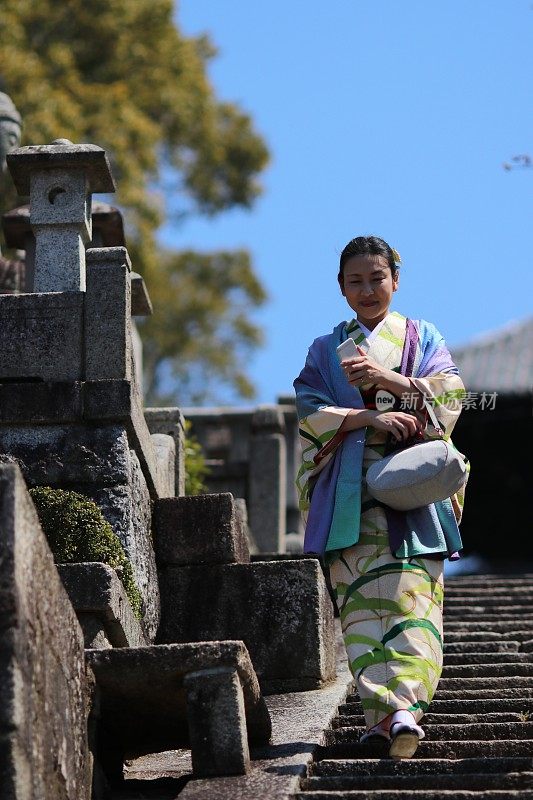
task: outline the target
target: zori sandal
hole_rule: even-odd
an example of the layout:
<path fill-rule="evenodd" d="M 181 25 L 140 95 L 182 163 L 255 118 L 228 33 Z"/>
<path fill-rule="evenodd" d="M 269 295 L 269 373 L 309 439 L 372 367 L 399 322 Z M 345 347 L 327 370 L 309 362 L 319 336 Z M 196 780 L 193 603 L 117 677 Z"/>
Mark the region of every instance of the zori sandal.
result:
<path fill-rule="evenodd" d="M 407 724 L 403 722 L 393 722 L 390 728 L 390 735 L 391 745 L 389 751 L 389 756 L 395 760 L 411 758 L 417 750 L 420 740 L 425 737 L 425 733 L 420 727 L 415 724 Z"/>
<path fill-rule="evenodd" d="M 390 741 L 388 734 L 384 731 L 375 731 L 371 729 L 371 730 L 361 735 L 359 739 L 359 743 L 376 744 Z"/>

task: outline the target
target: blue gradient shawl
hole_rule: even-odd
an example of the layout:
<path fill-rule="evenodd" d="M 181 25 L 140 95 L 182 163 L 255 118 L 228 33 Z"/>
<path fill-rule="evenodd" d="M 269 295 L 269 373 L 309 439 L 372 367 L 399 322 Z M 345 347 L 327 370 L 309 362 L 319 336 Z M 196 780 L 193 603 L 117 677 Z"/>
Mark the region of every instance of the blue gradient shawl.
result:
<path fill-rule="evenodd" d="M 361 477 L 366 428 L 358 429 L 347 434 L 320 471 L 316 469 L 312 459 L 336 433 L 335 427 L 318 438 L 309 433 L 310 426 L 303 424 L 300 429 L 304 450 L 304 464 L 300 473 L 309 472 L 307 499 L 301 507 L 308 510 L 304 551 L 318 554 L 351 546 L 358 541 L 361 509 Z M 301 423 L 318 418 L 324 409 L 332 408 L 340 412 L 364 407 L 361 394 L 348 383 L 338 361 L 336 347 L 348 337 L 349 324 L 343 321 L 330 334 L 318 338 L 311 345 L 304 368 L 294 383 L 298 416 Z M 386 509 L 391 552 L 398 558 L 432 554 L 456 559 L 462 544 L 455 513 L 450 499 L 407 512 L 399 512 Z M 417 388 L 430 393 L 437 399 L 435 411 L 448 437 L 459 413 L 451 414 L 441 397 L 452 394 L 459 397 L 464 388 L 443 338 L 432 323 L 420 320 L 410 323 L 417 339 L 412 375 Z M 383 334 L 402 348 L 408 327 L 406 318 L 394 311 L 389 317 L 392 326 Z M 397 340 L 391 335 L 390 330 L 398 332 Z M 340 415 L 337 427 L 343 422 Z"/>

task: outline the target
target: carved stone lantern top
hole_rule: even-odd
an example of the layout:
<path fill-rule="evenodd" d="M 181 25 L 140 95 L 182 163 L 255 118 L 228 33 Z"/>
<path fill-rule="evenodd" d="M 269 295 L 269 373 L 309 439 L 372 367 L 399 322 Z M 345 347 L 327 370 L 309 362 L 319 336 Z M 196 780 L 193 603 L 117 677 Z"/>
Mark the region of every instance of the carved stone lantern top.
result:
<path fill-rule="evenodd" d="M 65 143 L 69 140 L 57 140 L 61 144 L 55 143 L 48 145 L 35 145 L 18 148 L 9 154 L 7 158 L 7 163 L 15 185 L 20 195 L 30 195 L 30 176 L 38 172 L 51 170 L 82 171 L 86 174 L 90 193 L 113 193 L 116 189 L 109 162 L 105 150 L 96 145 L 90 144 L 79 144 Z"/>

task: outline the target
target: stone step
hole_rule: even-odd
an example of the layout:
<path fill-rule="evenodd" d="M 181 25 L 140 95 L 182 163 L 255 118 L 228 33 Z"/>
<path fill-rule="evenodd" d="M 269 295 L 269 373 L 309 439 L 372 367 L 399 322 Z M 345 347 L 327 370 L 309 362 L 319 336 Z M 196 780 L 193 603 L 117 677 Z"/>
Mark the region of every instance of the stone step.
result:
<path fill-rule="evenodd" d="M 445 714 L 431 713 L 429 710 L 419 723 L 423 726 L 476 724 L 489 723 L 516 723 L 531 722 L 533 719 L 533 714 L 526 712 L 507 712 L 501 713 L 497 712 L 476 714 Z M 363 714 L 342 714 L 332 720 L 331 727 L 335 729 L 361 727 L 365 727 L 365 720 Z"/>
<path fill-rule="evenodd" d="M 521 599 L 530 597 L 533 590 L 533 582 L 523 583 L 516 581 L 507 584 L 503 582 L 499 582 L 492 586 L 479 583 L 473 583 L 469 586 L 449 583 L 444 583 L 444 597 L 450 596 L 461 596 L 465 597 L 480 596 L 486 596 L 490 594 L 496 597 L 506 596 L 514 596 Z"/>
<path fill-rule="evenodd" d="M 473 699 L 461 698 L 459 700 L 435 699 L 431 702 L 429 713 L 490 713 L 509 712 L 528 713 L 533 719 L 533 694 L 530 696 L 511 699 L 507 697 L 503 698 L 484 699 L 478 698 Z"/>
<path fill-rule="evenodd" d="M 418 800 L 471 800 L 531 800 L 533 796 L 533 791 L 513 790 L 498 790 L 490 789 L 486 791 L 466 790 L 423 790 L 419 791 L 407 790 L 352 790 L 297 792 L 291 796 L 295 800 L 347 800 L 354 798 L 373 800 L 410 800 L 414 798 Z"/>
<path fill-rule="evenodd" d="M 495 757 L 499 758 L 516 757 L 531 757 L 533 750 L 532 741 L 508 739 L 490 741 L 486 740 L 462 741 L 457 740 L 431 741 L 424 739 L 420 744 L 413 758 L 417 760 L 431 758 L 450 759 L 484 757 Z M 325 759 L 372 758 L 383 759 L 388 757 L 388 743 L 371 744 L 349 741 L 340 743 L 324 745 L 317 749 L 316 758 Z"/>
<path fill-rule="evenodd" d="M 508 619 L 500 619 L 499 616 L 493 620 L 486 619 L 484 615 L 483 619 L 470 619 L 463 621 L 458 618 L 444 618 L 444 632 L 461 631 L 470 632 L 497 631 L 506 632 L 510 629 L 510 623 L 517 624 L 516 618 Z M 529 639 L 533 638 L 533 619 L 528 617 L 520 619 L 520 629 L 523 634 L 527 634 L 524 638 Z"/>
<path fill-rule="evenodd" d="M 500 774 L 533 771 L 533 756 L 528 757 L 502 757 L 462 758 L 453 759 L 441 758 L 432 758 L 395 761 L 364 758 L 356 760 L 352 759 L 332 760 L 326 759 L 313 763 L 310 768 L 309 776 L 388 776 L 437 775 Z"/>
<path fill-rule="evenodd" d="M 456 613 L 462 609 L 465 613 L 472 613 L 478 609 L 485 609 L 484 613 L 493 614 L 500 610 L 504 613 L 511 614 L 516 612 L 517 616 L 522 613 L 526 616 L 531 617 L 533 610 L 533 598 L 524 600 L 523 598 L 516 596 L 507 598 L 486 596 L 488 597 L 458 597 L 445 599 L 443 609 L 445 618 L 448 614 Z"/>
<path fill-rule="evenodd" d="M 501 677 L 511 679 L 515 676 L 526 677 L 533 677 L 533 662 L 525 663 L 513 663 L 506 661 L 502 663 L 489 664 L 485 663 L 479 664 L 445 665 L 442 671 L 443 679 L 452 678 L 470 678 Z"/>
<path fill-rule="evenodd" d="M 533 607 L 533 592 L 525 598 L 522 593 L 497 595 L 487 592 L 487 595 L 474 595 L 466 596 L 462 594 L 454 595 L 445 595 L 444 600 L 444 610 L 453 609 L 460 607 L 467 609 L 480 606 L 490 609 L 494 608 L 511 609 L 517 607 L 526 609 L 530 614 Z"/>
<path fill-rule="evenodd" d="M 493 699 L 468 699 L 460 698 L 456 700 L 444 700 L 434 699 L 431 703 L 427 713 L 431 715 L 444 714 L 475 714 L 498 713 L 529 713 L 533 720 L 533 694 L 529 697 L 511 699 L 498 697 Z M 339 705 L 339 714 L 346 715 L 362 714 L 362 710 L 358 697 L 350 702 Z"/>
<path fill-rule="evenodd" d="M 455 725 L 472 723 L 527 722 L 533 720 L 533 714 L 528 714 L 528 712 L 498 712 L 474 714 L 443 714 L 432 712 L 432 705 L 430 709 L 419 724 L 424 726 L 437 724 L 442 725 Z M 332 728 L 336 729 L 346 727 L 365 726 L 365 720 L 363 714 L 340 714 L 332 720 Z"/>
<path fill-rule="evenodd" d="M 519 597 L 524 599 L 533 598 L 533 582 L 527 586 L 519 584 L 512 584 L 509 586 L 456 586 L 448 582 L 444 584 L 444 598 L 451 597 L 485 597 L 489 596 L 494 597 Z"/>
<path fill-rule="evenodd" d="M 57 568 L 72 605 L 76 613 L 84 635 L 85 648 L 134 647 L 147 645 L 148 641 L 139 621 L 135 616 L 123 586 L 114 569 L 104 563 L 94 562 L 57 564 Z"/>
<path fill-rule="evenodd" d="M 504 696 L 508 688 L 533 688 L 533 676 L 527 676 L 508 677 L 504 676 L 481 676 L 479 677 L 445 677 L 440 680 L 438 686 L 438 690 L 473 690 L 500 689 Z M 526 665 L 513 665 L 514 670 Z"/>
<path fill-rule="evenodd" d="M 445 660 L 449 654 L 464 653 L 488 653 L 492 654 L 497 653 L 508 653 L 521 651 L 521 641 L 505 640 L 493 641 L 489 640 L 463 641 L 459 640 L 451 642 L 445 641 L 444 648 Z"/>
<path fill-rule="evenodd" d="M 324 732 L 324 744 L 294 800 L 319 800 L 368 796 L 380 800 L 440 800 L 445 797 L 484 800 L 500 798 L 533 798 L 533 576 L 504 578 L 466 576 L 461 580 L 447 580 L 444 604 L 444 665 L 436 696 L 422 722 L 426 735 L 412 760 L 392 761 L 388 756 L 388 743 L 359 744 L 359 736 L 365 731 L 364 714 L 355 688 L 340 707 L 330 729 Z"/>
<path fill-rule="evenodd" d="M 501 641 L 514 641 L 522 643 L 533 638 L 529 631 L 519 630 L 485 631 L 478 631 L 474 629 L 463 631 L 455 631 L 451 630 L 447 632 L 444 640 L 445 644 L 462 642 L 469 643 L 477 641 L 487 642 L 496 640 Z"/>
<path fill-rule="evenodd" d="M 488 572 L 477 575 L 454 575 L 446 578 L 446 582 L 458 586 L 464 584 L 471 586 L 479 583 L 488 586 L 495 586 L 511 584 L 522 583 L 527 586 L 533 582 L 533 573 L 523 572 L 525 573 L 509 573 L 507 576 L 497 572 L 488 574 Z"/>
<path fill-rule="evenodd" d="M 446 587 L 470 590 L 481 588 L 490 588 L 505 586 L 518 586 L 522 585 L 526 589 L 532 585 L 533 579 L 530 575 L 517 574 L 511 575 L 490 575 L 481 574 L 477 575 L 449 576 L 445 577 L 445 585 Z"/>
<path fill-rule="evenodd" d="M 452 583 L 444 581 L 444 596 L 452 595 L 455 596 L 464 596 L 468 597 L 480 595 L 484 596 L 490 594 L 497 596 L 508 595 L 512 594 L 516 596 L 524 597 L 528 597 L 533 590 L 533 582 L 527 582 L 513 581 L 508 583 L 502 582 L 498 582 L 493 586 L 481 583 L 473 583 L 470 585 Z"/>
<path fill-rule="evenodd" d="M 529 625 L 533 625 L 533 617 L 530 606 L 519 607 L 511 606 L 504 607 L 474 606 L 469 607 L 461 606 L 444 609 L 444 626 L 457 620 L 464 620 L 465 622 L 476 621 L 481 618 L 484 622 L 503 620 L 515 621 L 519 619 L 527 621 Z"/>
<path fill-rule="evenodd" d="M 478 664 L 516 664 L 521 663 L 533 665 L 533 653 L 513 652 L 506 651 L 502 652 L 480 652 L 476 651 L 464 653 L 460 651 L 455 653 L 445 653 L 444 660 L 444 667 L 456 665 L 461 666 L 472 666 Z"/>
<path fill-rule="evenodd" d="M 416 798 L 420 792 L 426 790 L 457 790 L 461 791 L 474 790 L 508 790 L 533 789 L 533 772 L 524 772 L 488 774 L 483 773 L 463 774 L 389 775 L 362 775 L 350 776 L 346 775 L 336 776 L 313 777 L 301 780 L 301 788 L 303 792 L 349 792 L 348 796 L 352 796 L 352 791 L 356 789 L 357 795 L 366 790 L 373 792 L 390 790 L 411 790 Z M 308 797 L 315 797 L 314 793 Z"/>
<path fill-rule="evenodd" d="M 533 722 L 499 722 L 495 723 L 473 723 L 444 725 L 437 723 L 426 728 L 426 737 L 423 741 L 487 741 L 516 739 L 517 740 L 530 740 L 531 751 L 533 754 Z M 330 745 L 354 742 L 358 742 L 359 736 L 366 731 L 364 727 L 343 727 L 325 731 L 324 736 L 325 745 Z"/>
<path fill-rule="evenodd" d="M 240 520 L 234 497 L 230 492 L 176 497 L 167 497 L 157 500 L 154 506 L 153 523 L 157 563 L 159 569 L 171 566 L 180 566 L 201 564 L 246 563 L 250 561 L 249 549 L 245 533 Z"/>
<path fill-rule="evenodd" d="M 449 700 L 460 701 L 461 699 L 468 700 L 483 700 L 496 699 L 533 698 L 533 687 L 526 686 L 524 687 L 519 686 L 511 687 L 507 686 L 504 690 L 492 687 L 485 689 L 465 688 L 461 689 L 461 684 L 460 682 L 457 689 L 440 689 L 440 683 L 435 697 L 439 700 Z"/>
<path fill-rule="evenodd" d="M 507 687 L 504 692 L 496 688 L 484 689 L 469 689 L 446 690 L 441 688 L 439 684 L 435 698 L 432 702 L 432 706 L 437 702 L 445 700 L 464 701 L 490 700 L 495 699 L 502 702 L 506 700 L 523 699 L 533 699 L 533 687 Z M 360 703 L 360 700 L 356 692 L 347 696 L 346 703 Z"/>
<path fill-rule="evenodd" d="M 121 775 L 125 754 L 141 755 L 185 748 L 191 748 L 193 770 L 196 776 L 245 774 L 250 762 L 247 735 L 250 742 L 263 746 L 269 741 L 272 730 L 270 715 L 248 652 L 242 641 L 214 641 L 130 648 L 125 647 L 102 650 L 85 649 L 85 657 L 94 675 L 99 695 L 97 730 L 99 761 L 106 776 L 111 780 Z M 219 734 L 220 719 L 225 723 L 225 736 Z"/>

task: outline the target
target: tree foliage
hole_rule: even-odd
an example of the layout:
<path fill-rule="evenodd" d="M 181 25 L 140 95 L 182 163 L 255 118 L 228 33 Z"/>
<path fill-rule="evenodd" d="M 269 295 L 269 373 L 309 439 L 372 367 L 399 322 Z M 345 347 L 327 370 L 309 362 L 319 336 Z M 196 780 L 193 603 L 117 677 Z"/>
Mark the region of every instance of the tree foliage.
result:
<path fill-rule="evenodd" d="M 0 0 L 0 88 L 9 93 L 23 116 L 23 144 L 48 143 L 60 137 L 99 144 L 108 151 L 118 186 L 116 199 L 125 213 L 128 244 L 136 269 L 144 274 L 159 316 L 175 325 L 168 331 L 157 316 L 144 326 L 153 393 L 160 391 L 161 359 L 166 358 L 172 374 L 191 383 L 196 367 L 189 331 L 209 320 L 207 335 L 222 336 L 225 359 L 213 351 L 211 373 L 246 395 L 252 391 L 239 366 L 239 347 L 257 345 L 260 335 L 247 314 L 266 298 L 245 253 L 208 254 L 160 253 L 155 232 L 170 212 L 181 220 L 191 213 L 213 215 L 236 206 L 250 208 L 260 191 L 259 175 L 269 159 L 267 149 L 248 116 L 237 105 L 218 100 L 208 79 L 207 65 L 216 52 L 207 36 L 185 37 L 173 21 L 171 0 L 33 0 Z M 2 213 L 20 202 L 14 192 L 4 191 L 0 201 Z M 195 285 L 194 272 L 202 276 L 203 287 Z M 179 296 L 180 312 L 171 307 Z M 239 310 L 232 308 L 237 295 Z M 196 321 L 189 305 L 197 310 Z"/>
<path fill-rule="evenodd" d="M 205 493 L 207 490 L 205 480 L 210 471 L 200 443 L 192 432 L 192 424 L 190 420 L 185 420 L 185 438 L 184 445 L 185 467 L 185 495 L 196 495 Z"/>
<path fill-rule="evenodd" d="M 183 401 L 190 404 L 216 397 L 216 386 L 221 382 L 234 385 L 243 397 L 253 396 L 253 388 L 246 375 L 250 348 L 260 343 L 260 332 L 249 320 L 249 309 L 265 300 L 264 290 L 252 270 L 249 254 L 243 250 L 231 252 L 222 251 L 208 254 L 187 251 L 161 254 L 157 279 L 152 283 L 151 294 L 157 313 L 149 320 L 151 335 L 145 342 L 144 355 L 148 374 L 152 376 L 152 383 L 146 386 L 147 397 L 153 397 L 157 392 L 157 386 L 165 385 L 170 395 L 164 396 L 159 392 L 161 402 L 165 404 L 178 394 Z M 173 358 L 177 330 L 180 338 L 180 360 Z"/>

